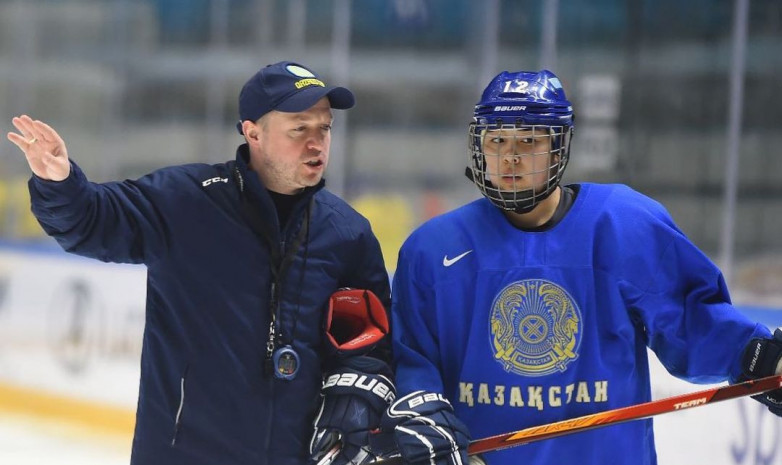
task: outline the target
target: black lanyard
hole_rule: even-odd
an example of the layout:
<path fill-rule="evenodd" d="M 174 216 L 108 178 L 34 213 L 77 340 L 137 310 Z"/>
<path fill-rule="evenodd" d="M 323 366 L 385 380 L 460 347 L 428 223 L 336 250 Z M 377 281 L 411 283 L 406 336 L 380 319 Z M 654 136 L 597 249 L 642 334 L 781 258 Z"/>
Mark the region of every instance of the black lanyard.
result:
<path fill-rule="evenodd" d="M 272 273 L 272 281 L 270 289 L 270 300 L 269 304 L 270 318 L 269 337 L 266 348 L 266 358 L 267 366 L 270 366 L 271 358 L 277 344 L 283 341 L 283 336 L 280 325 L 281 313 L 280 299 L 283 277 L 309 233 L 311 214 L 314 202 L 314 195 L 310 200 L 306 208 L 303 223 L 290 247 L 286 247 L 284 238 L 279 244 L 275 243 L 269 229 L 264 227 L 264 223 L 257 210 L 252 206 L 244 189 L 244 181 L 238 167 L 234 167 L 234 173 L 241 195 L 242 211 L 252 230 L 264 240 L 268 247 L 272 263 L 270 268 Z M 291 333 L 290 341 L 292 342 L 298 317 L 299 309 L 298 305 L 294 316 L 294 327 Z M 303 269 L 299 280 L 303 282 Z M 308 242 L 305 246 L 305 256 L 308 248 Z M 301 293 L 301 282 L 299 292 Z"/>

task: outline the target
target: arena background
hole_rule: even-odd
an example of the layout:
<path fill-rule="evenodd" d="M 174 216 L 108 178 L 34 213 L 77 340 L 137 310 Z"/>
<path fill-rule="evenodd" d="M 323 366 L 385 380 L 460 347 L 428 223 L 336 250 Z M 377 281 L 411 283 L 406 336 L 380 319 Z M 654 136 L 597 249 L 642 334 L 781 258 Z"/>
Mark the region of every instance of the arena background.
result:
<path fill-rule="evenodd" d="M 238 91 L 245 80 L 262 65 L 284 59 L 299 61 L 322 73 L 328 82 L 351 87 L 358 105 L 348 112 L 337 112 L 328 186 L 369 217 L 382 244 L 390 272 L 394 272 L 398 247 L 412 229 L 429 218 L 479 195 L 462 173 L 467 162 L 466 126 L 481 89 L 498 71 L 549 68 L 561 78 L 575 107 L 577 128 L 566 181 L 624 182 L 664 203 L 685 233 L 724 269 L 736 303 L 751 316 L 775 328 L 782 322 L 782 158 L 778 152 L 782 137 L 782 4 L 777 0 L 149 0 L 0 0 L 0 128 L 11 131 L 10 117 L 23 113 L 51 122 L 65 138 L 70 152 L 93 181 L 133 178 L 165 165 L 192 162 L 218 162 L 231 158 L 241 139 L 235 130 Z M 0 464 L 128 463 L 137 385 L 144 296 L 144 267 L 99 264 L 65 255 L 45 236 L 29 212 L 28 167 L 18 150 L 6 140 L 0 144 Z M 743 400 L 665 416 L 655 422 L 663 464 L 782 464 L 781 423 L 752 402 Z M 698 387 L 680 383 L 655 366 L 655 398 L 694 390 Z"/>

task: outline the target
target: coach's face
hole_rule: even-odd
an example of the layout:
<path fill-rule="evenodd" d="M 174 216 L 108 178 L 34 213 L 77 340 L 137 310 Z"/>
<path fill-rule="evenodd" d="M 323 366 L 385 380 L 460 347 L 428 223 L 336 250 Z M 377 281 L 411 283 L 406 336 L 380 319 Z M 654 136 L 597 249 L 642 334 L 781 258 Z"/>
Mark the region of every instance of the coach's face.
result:
<path fill-rule="evenodd" d="M 324 97 L 313 106 L 303 112 L 293 113 L 271 111 L 245 129 L 250 150 L 250 165 L 269 190 L 284 194 L 294 194 L 306 187 L 318 185 L 328 164 L 331 139 L 331 127 L 333 119 L 328 98 Z"/>

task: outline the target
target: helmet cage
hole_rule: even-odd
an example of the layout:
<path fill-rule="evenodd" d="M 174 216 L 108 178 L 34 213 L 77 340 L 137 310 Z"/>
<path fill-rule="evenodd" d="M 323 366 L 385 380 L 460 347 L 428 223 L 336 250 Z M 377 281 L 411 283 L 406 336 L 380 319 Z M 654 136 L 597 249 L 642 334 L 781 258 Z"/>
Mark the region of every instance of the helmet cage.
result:
<path fill-rule="evenodd" d="M 520 118 L 512 122 L 507 122 L 508 118 L 496 118 L 492 124 L 488 118 L 478 117 L 469 125 L 468 136 L 468 150 L 469 160 L 467 176 L 473 181 L 484 196 L 501 209 L 518 213 L 527 213 L 554 192 L 560 182 L 569 159 L 570 143 L 573 125 L 524 124 Z M 502 153 L 494 146 L 487 150 L 485 140 L 487 135 L 497 133 L 502 140 L 514 147 L 509 152 L 506 148 Z M 503 174 L 512 176 L 512 185 L 504 188 L 493 183 L 490 179 L 497 179 Z M 523 179 L 543 173 L 548 173 L 543 183 L 531 184 Z M 518 152 L 517 141 L 533 150 L 529 152 Z M 527 172 L 517 171 L 516 167 L 521 165 L 533 167 Z M 542 167 L 537 159 L 542 156 L 547 156 Z M 544 148 L 540 142 L 544 138 L 550 141 Z M 524 157 L 528 157 L 527 163 L 521 163 Z M 501 168 L 505 163 L 511 168 Z M 501 170 L 509 170 L 502 174 Z"/>

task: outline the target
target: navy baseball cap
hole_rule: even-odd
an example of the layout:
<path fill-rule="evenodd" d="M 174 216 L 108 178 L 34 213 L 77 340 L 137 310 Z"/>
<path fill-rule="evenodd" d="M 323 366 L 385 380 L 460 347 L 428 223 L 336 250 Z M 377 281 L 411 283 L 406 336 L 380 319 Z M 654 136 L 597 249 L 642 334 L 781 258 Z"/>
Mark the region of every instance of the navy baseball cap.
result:
<path fill-rule="evenodd" d="M 340 109 L 348 109 L 354 106 L 355 98 L 351 91 L 343 87 L 327 86 L 314 72 L 299 64 L 288 61 L 282 61 L 262 68 L 244 84 L 239 96 L 239 112 L 240 120 L 236 127 L 242 135 L 242 122 L 246 120 L 256 121 L 270 111 L 275 110 L 285 112 L 301 112 L 313 106 L 320 99 L 327 96 L 330 102 L 331 108 Z"/>

